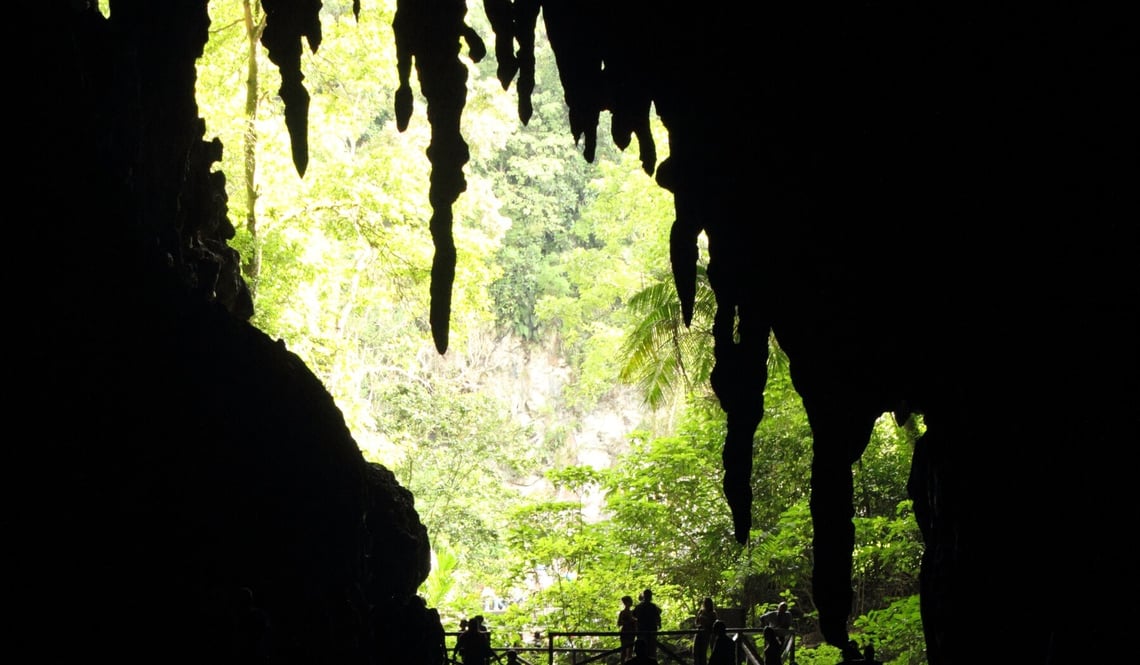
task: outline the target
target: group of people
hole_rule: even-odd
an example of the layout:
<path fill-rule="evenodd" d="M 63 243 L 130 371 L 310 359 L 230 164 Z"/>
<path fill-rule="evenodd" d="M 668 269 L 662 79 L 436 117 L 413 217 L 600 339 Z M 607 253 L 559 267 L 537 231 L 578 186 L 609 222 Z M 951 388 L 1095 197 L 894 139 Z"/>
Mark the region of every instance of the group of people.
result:
<path fill-rule="evenodd" d="M 738 665 L 738 660 L 735 642 L 727 634 L 727 627 L 724 621 L 718 618 L 714 601 L 711 597 L 705 597 L 695 619 L 696 634 L 694 638 L 694 665 Z M 776 609 L 765 613 L 759 617 L 759 623 L 764 629 L 764 665 L 780 665 L 792 634 L 792 616 L 788 611 L 788 603 L 781 601 Z"/>
<path fill-rule="evenodd" d="M 456 639 L 452 655 L 453 659 L 458 656 L 464 665 L 488 665 L 492 659 L 501 661 L 500 657 L 492 648 L 490 638 L 490 631 L 486 628 L 483 615 L 478 615 L 460 622 L 460 632 Z"/>
<path fill-rule="evenodd" d="M 646 589 L 642 593 L 636 606 L 629 595 L 621 597 L 623 606 L 617 617 L 621 648 L 621 662 L 625 665 L 656 665 L 657 634 L 661 626 L 661 610 L 653 601 L 652 590 Z M 726 623 L 718 617 L 715 603 L 711 597 L 705 597 L 696 615 L 693 654 L 694 665 L 738 665 L 739 658 L 735 641 L 728 635 Z M 780 665 L 792 634 L 792 616 L 789 612 L 787 602 L 780 602 L 776 609 L 759 616 L 759 624 L 764 627 L 764 665 Z"/>
<path fill-rule="evenodd" d="M 622 663 L 633 663 L 630 665 L 650 665 L 642 661 L 656 660 L 656 635 L 661 626 L 661 609 L 653 600 L 652 589 L 645 589 L 639 596 L 638 603 L 635 605 L 631 596 L 627 595 L 622 597 L 623 606 L 617 617 Z"/>
<path fill-rule="evenodd" d="M 718 617 L 714 601 L 711 597 L 705 597 L 695 618 L 695 626 L 698 631 L 694 637 L 694 646 L 693 651 L 694 665 L 737 665 L 736 650 L 736 645 L 727 633 L 727 624 Z"/>
<path fill-rule="evenodd" d="M 764 628 L 764 665 L 781 665 L 783 658 L 783 654 L 788 648 L 792 625 L 792 616 L 788 611 L 788 604 L 782 600 L 775 609 L 760 616 L 760 623 Z"/>
<path fill-rule="evenodd" d="M 645 589 L 639 596 L 637 604 L 629 594 L 621 598 L 622 606 L 617 616 L 617 625 L 620 642 L 620 657 L 623 665 L 657 665 L 657 634 L 661 627 L 661 609 L 653 600 L 652 589 Z M 727 632 L 727 625 L 718 616 L 712 597 L 705 597 L 695 619 L 696 634 L 694 638 L 694 665 L 738 665 L 737 645 Z M 461 631 L 456 640 L 453 656 L 458 656 L 464 665 L 489 665 L 492 659 L 502 662 L 491 646 L 490 635 L 480 614 L 460 623 Z M 780 602 L 777 608 L 760 616 L 759 622 L 764 628 L 764 665 L 780 665 L 791 635 L 792 619 L 786 602 Z M 508 665 L 517 665 L 517 653 L 508 652 Z"/>

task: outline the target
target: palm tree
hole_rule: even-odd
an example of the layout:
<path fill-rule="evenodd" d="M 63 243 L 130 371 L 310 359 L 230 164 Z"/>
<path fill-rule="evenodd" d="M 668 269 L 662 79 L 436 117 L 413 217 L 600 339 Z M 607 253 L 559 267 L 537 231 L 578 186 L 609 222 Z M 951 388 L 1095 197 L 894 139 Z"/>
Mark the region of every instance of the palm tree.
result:
<path fill-rule="evenodd" d="M 712 326 L 717 304 L 704 265 L 696 267 L 696 288 L 691 326 L 685 327 L 679 299 L 672 277 L 664 274 L 654 283 L 633 295 L 628 302 L 628 308 L 641 317 L 635 328 L 627 334 L 622 350 L 627 360 L 620 373 L 621 380 L 641 387 L 650 406 L 656 408 L 672 396 L 697 391 L 711 392 L 709 378 L 714 362 Z M 769 334 L 768 370 L 770 376 L 779 371 L 786 371 L 788 361 L 773 336 Z"/>

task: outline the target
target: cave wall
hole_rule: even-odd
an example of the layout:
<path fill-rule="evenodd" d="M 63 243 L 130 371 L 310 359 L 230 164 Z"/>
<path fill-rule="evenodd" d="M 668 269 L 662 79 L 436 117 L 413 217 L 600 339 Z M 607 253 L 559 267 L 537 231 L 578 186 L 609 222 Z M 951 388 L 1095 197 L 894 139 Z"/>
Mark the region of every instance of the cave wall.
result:
<path fill-rule="evenodd" d="M 612 110 L 618 139 L 643 131 L 650 99 L 669 131 L 669 160 L 642 152 L 646 167 L 675 195 L 674 268 L 684 298 L 690 237 L 704 229 L 714 255 L 709 268 L 722 314 L 715 387 L 730 417 L 725 496 L 739 513 L 752 491 L 736 482 L 762 410 L 764 340 L 771 329 L 786 350 L 816 438 L 812 486 L 816 542 L 815 602 L 830 642 L 847 640 L 850 468 L 865 444 L 867 423 L 882 412 L 923 413 L 928 430 L 915 451 L 911 488 L 926 543 L 921 602 L 931 664 L 1117 662 L 1130 651 L 1125 628 L 1137 587 L 1129 532 L 1138 523 L 1130 457 L 1137 430 L 1137 171 L 1135 30 L 1115 9 L 1068 6 L 757 5 L 745 18 L 733 6 L 609 5 L 541 2 L 571 107 L 570 130 L 589 154 L 592 122 Z M 273 663 L 432 662 L 439 619 L 413 595 L 427 571 L 426 537 L 410 497 L 385 470 L 365 463 L 326 390 L 292 353 L 248 324 L 249 305 L 230 249 L 222 175 L 208 173 L 221 147 L 208 141 L 193 100 L 194 62 L 209 28 L 205 0 L 116 0 L 108 21 L 81 0 L 22 1 L 9 8 L 28 58 L 8 61 L 8 226 L 17 232 L 7 252 L 15 362 L 8 443 L 13 595 L 28 646 L 49 662 L 106 656 L 125 662 L 230 660 L 237 657 L 223 600 L 244 587 L 273 622 Z M 444 245 L 465 146 L 442 128 L 433 160 L 433 237 Z M 302 34 L 319 43 L 315 0 L 275 1 L 265 8 L 281 14 L 277 64 L 295 61 Z M 412 49 L 454 89 L 454 42 L 435 36 Z M 433 285 L 433 326 L 446 347 L 446 279 Z M 434 118 L 443 125 L 463 108 L 445 85 Z M 304 169 L 303 122 L 290 118 L 299 169 Z M 520 24 L 533 19 L 540 3 L 516 3 Z M 977 613 L 986 613 L 989 639 L 978 646 Z M 408 24 L 432 26 L 433 12 L 412 12 Z M 453 2 L 439 25 L 461 30 Z M 738 320 L 743 341 L 724 336 Z"/>
<path fill-rule="evenodd" d="M 79 2 L 36 2 L 12 7 L 36 63 L 9 82 L 9 93 L 23 99 L 7 130 L 9 147 L 22 163 L 9 182 L 9 212 L 21 219 L 9 268 L 16 266 L 37 286 L 19 290 L 14 309 L 24 323 L 14 337 L 15 383 L 7 415 L 19 423 L 10 458 L 10 598 L 16 611 L 14 652 L 35 662 L 252 663 L 255 646 L 270 663 L 435 663 L 433 650 L 409 636 L 432 640 L 441 630 L 438 614 L 415 594 L 430 569 L 428 538 L 411 496 L 387 469 L 365 461 L 329 392 L 295 354 L 248 323 L 251 305 L 227 242 L 234 230 L 226 216 L 224 175 L 210 172 L 223 147 L 208 140 L 194 100 L 195 59 L 205 42 L 208 19 L 206 2 L 112 2 L 113 22 Z M 268 621 L 264 630 L 248 622 L 257 615 Z M 256 610 L 240 604 L 245 593 Z"/>

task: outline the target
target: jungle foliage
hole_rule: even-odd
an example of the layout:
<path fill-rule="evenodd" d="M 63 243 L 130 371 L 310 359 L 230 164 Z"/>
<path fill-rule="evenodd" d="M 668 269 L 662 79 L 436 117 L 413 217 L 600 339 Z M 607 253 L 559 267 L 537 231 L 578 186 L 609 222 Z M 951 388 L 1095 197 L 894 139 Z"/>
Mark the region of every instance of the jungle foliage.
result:
<path fill-rule="evenodd" d="M 305 84 L 311 94 L 309 167 L 302 179 L 292 164 L 275 69 L 254 42 L 264 18 L 255 0 L 213 0 L 209 44 L 199 64 L 198 102 L 209 133 L 223 140 L 230 213 L 255 297 L 255 324 L 303 358 L 333 394 L 365 456 L 390 468 L 412 493 L 433 541 L 434 570 L 420 591 L 453 631 L 463 615 L 488 614 L 499 645 L 519 643 L 537 631 L 614 631 L 620 596 L 652 587 L 669 629 L 687 627 L 704 596 L 754 617 L 784 598 L 793 606 L 804 643 L 797 662 L 836 662 L 837 651 L 815 644 L 811 590 L 812 532 L 808 503 L 812 435 L 777 339 L 771 339 L 765 418 L 757 432 L 753 466 L 753 529 L 746 547 L 737 546 L 721 489 L 720 448 L 726 430 L 723 414 L 706 384 L 711 364 L 711 295 L 703 278 L 692 327 L 683 326 L 668 267 L 667 242 L 673 200 L 642 171 L 635 145 L 618 152 L 601 126 L 596 160 L 588 164 L 570 135 L 555 61 L 549 48 L 539 43 L 533 118 L 524 126 L 517 117 L 515 94 L 497 82 L 493 52 L 480 63 L 470 62 L 463 131 L 470 148 L 466 190 L 454 207 L 458 257 L 448 354 L 436 353 L 427 320 L 432 245 L 428 231 L 428 125 L 422 120 L 399 132 L 392 112 L 397 75 L 391 25 L 396 0 L 364 0 L 358 23 L 347 0 L 325 1 L 322 12 L 324 38 L 317 53 L 304 53 Z M 904 428 L 884 416 L 855 469 L 857 546 L 853 575 L 853 635 L 889 663 L 925 663 L 916 593 L 921 544 L 905 489 L 916 422 Z M 582 465 L 572 443 L 579 421 L 635 388 L 644 397 L 643 423 L 609 446 L 609 466 Z M 503 384 L 523 370 L 505 360 L 546 354 L 567 373 L 545 405 L 530 404 Z M 489 36 L 479 4 L 472 4 L 467 21 Z M 485 612 L 484 588 L 507 602 Z M 658 126 L 657 146 L 667 148 L 667 138 Z"/>

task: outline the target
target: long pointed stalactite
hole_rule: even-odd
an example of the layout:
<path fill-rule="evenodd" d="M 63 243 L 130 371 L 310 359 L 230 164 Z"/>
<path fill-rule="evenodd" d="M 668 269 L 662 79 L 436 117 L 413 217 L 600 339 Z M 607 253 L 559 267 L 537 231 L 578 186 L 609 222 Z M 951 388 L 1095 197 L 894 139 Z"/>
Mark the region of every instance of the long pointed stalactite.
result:
<path fill-rule="evenodd" d="M 310 97 L 303 83 L 304 78 L 301 68 L 301 37 L 306 38 L 312 52 L 318 51 L 322 37 L 319 13 L 322 4 L 320 0 L 261 0 L 266 18 L 266 26 L 262 36 L 262 44 L 266 47 L 269 58 L 279 69 L 281 77 L 280 96 L 284 104 L 285 123 L 289 133 L 293 161 L 299 175 L 303 176 L 307 170 L 308 158 L 308 114 Z"/>
<path fill-rule="evenodd" d="M 397 45 L 397 63 L 400 82 L 396 95 L 396 112 L 399 131 L 406 129 L 413 110 L 410 74 L 413 63 L 426 101 L 431 134 L 427 155 L 431 164 L 429 199 L 433 211 L 429 225 L 435 250 L 431 273 L 430 323 L 435 346 L 441 354 L 448 349 L 450 308 L 457 256 L 452 230 L 453 222 L 452 205 L 467 186 L 462 170 L 469 158 L 469 150 L 460 130 L 461 115 L 466 101 L 467 69 L 459 57 L 461 37 L 467 40 L 471 59 L 480 61 L 487 51 L 481 39 L 465 22 L 466 5 L 464 0 L 431 1 L 427 0 L 399 0 L 393 23 L 393 28 Z"/>

